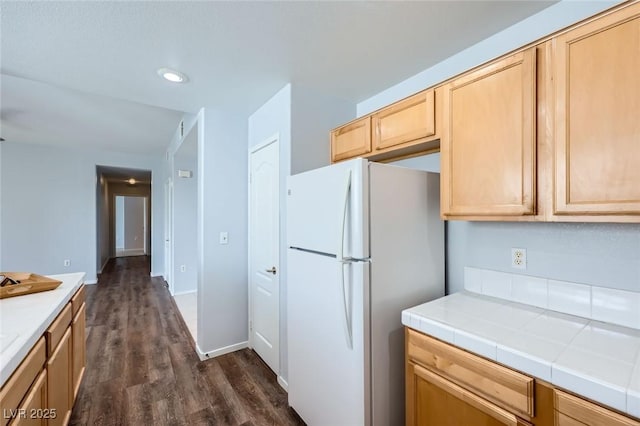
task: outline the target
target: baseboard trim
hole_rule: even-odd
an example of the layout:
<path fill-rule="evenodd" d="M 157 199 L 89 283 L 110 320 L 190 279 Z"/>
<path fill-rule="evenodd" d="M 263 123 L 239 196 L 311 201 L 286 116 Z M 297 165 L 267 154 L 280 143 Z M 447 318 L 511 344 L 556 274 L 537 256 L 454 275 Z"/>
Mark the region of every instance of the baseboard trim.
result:
<path fill-rule="evenodd" d="M 282 376 L 278 375 L 277 378 L 277 382 L 287 393 L 288 391 L 288 383 Z"/>
<path fill-rule="evenodd" d="M 196 350 L 199 357 L 201 361 L 213 358 L 243 349 L 248 347 L 248 341 L 242 342 L 224 347 L 207 352 L 203 352 L 200 348 L 196 342 Z"/>
<path fill-rule="evenodd" d="M 97 284 L 98 281 L 95 279 L 91 280 L 85 280 L 84 283 L 86 285 L 93 285 Z"/>
<path fill-rule="evenodd" d="M 179 292 L 176 292 L 172 295 L 175 296 L 173 297 L 187 294 L 196 293 L 197 293 L 197 289 L 193 290 L 191 290 Z"/>
<path fill-rule="evenodd" d="M 103 271 L 106 266 L 111 259 L 112 258 L 108 257 L 101 267 L 99 271 L 98 270 L 98 274 L 102 274 Z"/>
<path fill-rule="evenodd" d="M 142 248 L 136 249 L 122 249 L 120 255 L 117 254 L 117 248 L 116 253 L 116 257 L 140 256 L 145 255 L 146 255 L 145 250 Z"/>
<path fill-rule="evenodd" d="M 152 271 L 151 270 L 150 275 L 152 278 L 159 277 L 163 277 L 164 279 L 164 274 L 162 273 L 157 273 Z"/>

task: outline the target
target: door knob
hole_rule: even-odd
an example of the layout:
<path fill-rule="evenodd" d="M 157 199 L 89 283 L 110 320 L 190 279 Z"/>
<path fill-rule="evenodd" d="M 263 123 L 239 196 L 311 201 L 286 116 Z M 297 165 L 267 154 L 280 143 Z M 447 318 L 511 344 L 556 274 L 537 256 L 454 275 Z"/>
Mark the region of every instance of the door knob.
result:
<path fill-rule="evenodd" d="M 266 272 L 271 273 L 275 275 L 276 273 L 276 267 L 274 266 L 269 269 L 266 269 Z"/>

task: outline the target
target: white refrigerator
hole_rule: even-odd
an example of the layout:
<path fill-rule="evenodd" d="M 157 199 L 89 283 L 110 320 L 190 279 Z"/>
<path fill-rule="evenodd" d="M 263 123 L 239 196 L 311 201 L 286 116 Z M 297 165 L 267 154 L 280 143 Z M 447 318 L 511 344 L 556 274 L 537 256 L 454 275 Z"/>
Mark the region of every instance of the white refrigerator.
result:
<path fill-rule="evenodd" d="M 444 226 L 439 210 L 439 175 L 425 172 L 355 159 L 292 176 L 288 179 L 287 224 L 288 265 L 287 270 L 288 383 L 289 403 L 309 426 L 404 425 L 404 337 L 401 319 L 401 310 L 444 295 Z"/>

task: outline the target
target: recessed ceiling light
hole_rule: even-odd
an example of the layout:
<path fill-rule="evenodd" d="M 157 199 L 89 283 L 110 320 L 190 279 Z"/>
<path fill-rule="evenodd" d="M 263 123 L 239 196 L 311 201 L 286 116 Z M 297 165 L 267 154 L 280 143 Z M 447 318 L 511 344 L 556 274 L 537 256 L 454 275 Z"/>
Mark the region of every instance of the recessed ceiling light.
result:
<path fill-rule="evenodd" d="M 175 70 L 167 68 L 160 68 L 157 72 L 159 76 L 163 78 L 168 81 L 176 83 L 185 83 L 189 81 L 188 77 L 185 74 Z"/>
<path fill-rule="evenodd" d="M 129 178 L 127 182 L 132 185 L 134 185 L 136 182 L 137 181 L 133 178 Z"/>

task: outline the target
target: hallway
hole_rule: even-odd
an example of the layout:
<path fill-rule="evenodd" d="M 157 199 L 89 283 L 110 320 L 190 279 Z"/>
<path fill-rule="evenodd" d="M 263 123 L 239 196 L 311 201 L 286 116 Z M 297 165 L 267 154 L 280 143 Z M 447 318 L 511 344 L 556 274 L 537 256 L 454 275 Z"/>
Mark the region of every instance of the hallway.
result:
<path fill-rule="evenodd" d="M 202 362 L 197 357 L 188 331 L 161 278 L 151 278 L 149 260 L 146 256 L 115 258 L 109 262 L 97 285 L 87 285 L 87 368 L 71 418 L 70 425 L 292 425 L 303 424 L 292 410 L 288 408 L 286 394 L 276 382 L 276 377 L 251 350 L 247 349 Z"/>

